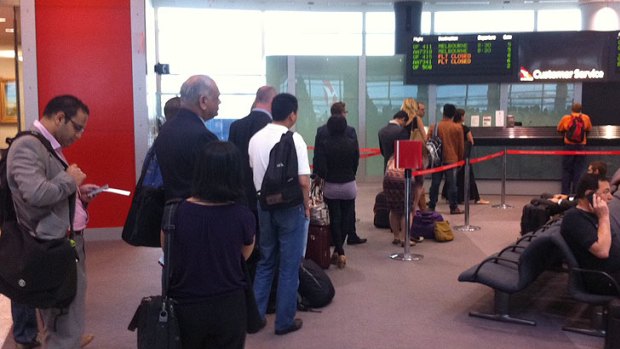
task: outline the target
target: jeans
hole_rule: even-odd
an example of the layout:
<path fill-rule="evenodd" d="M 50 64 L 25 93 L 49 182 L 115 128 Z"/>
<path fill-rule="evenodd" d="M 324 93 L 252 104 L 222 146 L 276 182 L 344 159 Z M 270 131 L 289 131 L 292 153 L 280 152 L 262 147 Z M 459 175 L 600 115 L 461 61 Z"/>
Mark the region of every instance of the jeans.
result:
<path fill-rule="evenodd" d="M 11 306 L 13 325 L 13 334 L 15 342 L 24 344 L 27 343 L 31 343 L 35 341 L 38 333 L 36 314 L 35 308 L 30 306 L 16 303 L 11 300 Z"/>
<path fill-rule="evenodd" d="M 297 307 L 297 293 L 299 285 L 299 269 L 306 248 L 309 219 L 305 217 L 305 210 L 303 204 L 294 207 L 271 211 L 263 210 L 258 204 L 258 211 L 261 234 L 259 243 L 260 247 L 261 257 L 258 263 L 254 284 L 254 290 L 259 312 L 262 318 L 265 317 L 272 283 L 276 266 L 278 268 L 278 280 L 276 302 L 276 313 L 275 330 L 284 330 L 293 325 Z"/>
<path fill-rule="evenodd" d="M 586 156 L 582 155 L 567 155 L 562 157 L 562 170 L 561 193 L 567 195 L 576 193 L 577 184 L 580 178 L 586 171 Z M 586 147 L 581 144 L 565 144 L 564 150 L 569 151 L 583 151 Z"/>
<path fill-rule="evenodd" d="M 456 186 L 457 182 L 456 180 L 457 168 L 453 168 L 442 172 L 433 173 L 431 178 L 432 180 L 430 190 L 429 192 L 430 200 L 429 208 L 433 210 L 435 209 L 438 198 L 439 192 L 439 188 L 441 181 L 445 174 L 447 190 L 449 205 L 451 210 L 458 208 L 457 197 L 457 188 Z M 443 165 L 447 165 L 445 162 Z"/>

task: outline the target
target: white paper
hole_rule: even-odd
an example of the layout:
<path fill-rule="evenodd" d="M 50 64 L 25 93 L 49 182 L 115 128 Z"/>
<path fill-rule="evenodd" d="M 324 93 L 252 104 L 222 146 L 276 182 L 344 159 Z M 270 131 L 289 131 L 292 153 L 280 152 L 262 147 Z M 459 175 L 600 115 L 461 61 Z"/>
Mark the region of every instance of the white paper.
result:
<path fill-rule="evenodd" d="M 130 195 L 130 191 L 123 190 L 119 189 L 111 188 L 107 188 L 103 190 L 106 192 L 116 194 L 125 196 L 129 196 Z"/>
<path fill-rule="evenodd" d="M 490 115 L 486 115 L 484 116 L 483 117 L 483 121 L 482 126 L 485 127 L 491 127 L 492 125 L 492 117 Z"/>
<path fill-rule="evenodd" d="M 504 127 L 505 125 L 504 111 L 502 110 L 497 110 L 495 114 L 495 126 L 498 127 Z"/>
<path fill-rule="evenodd" d="M 479 127 L 480 125 L 480 116 L 478 115 L 471 115 L 470 118 L 470 126 L 473 127 Z"/>

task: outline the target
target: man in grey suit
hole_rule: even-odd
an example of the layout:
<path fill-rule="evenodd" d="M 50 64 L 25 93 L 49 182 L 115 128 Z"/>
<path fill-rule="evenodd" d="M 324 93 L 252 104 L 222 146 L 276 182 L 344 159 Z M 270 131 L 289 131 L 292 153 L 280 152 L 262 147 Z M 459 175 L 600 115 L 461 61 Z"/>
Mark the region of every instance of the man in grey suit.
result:
<path fill-rule="evenodd" d="M 15 140 L 11 146 L 7 159 L 7 174 L 8 184 L 11 190 L 18 221 L 31 235 L 41 239 L 57 239 L 66 237 L 72 220 L 81 224 L 79 230 L 85 227 L 87 216 L 84 205 L 90 201 L 87 194 L 98 186 L 82 184 L 86 176 L 76 164 L 67 165 L 50 155 L 45 145 L 34 136 L 24 136 Z M 79 259 L 77 266 L 77 290 L 75 298 L 66 309 L 41 309 L 40 313 L 45 327 L 44 345 L 45 349 L 80 349 L 84 327 L 86 278 L 84 266 L 84 242 L 81 231 L 76 231 L 74 238 L 77 255 Z M 85 104 L 74 96 L 64 95 L 53 98 L 46 106 L 41 120 L 35 121 L 32 129 L 45 137 L 59 157 L 64 160 L 62 149 L 71 145 L 81 137 L 87 125 L 90 110 Z M 34 338 L 16 338 L 17 348 L 33 348 L 41 345 L 36 339 L 36 318 L 34 324 Z M 14 315 L 22 321 L 29 308 L 13 304 Z M 70 205 L 75 207 L 75 217 L 70 216 Z"/>

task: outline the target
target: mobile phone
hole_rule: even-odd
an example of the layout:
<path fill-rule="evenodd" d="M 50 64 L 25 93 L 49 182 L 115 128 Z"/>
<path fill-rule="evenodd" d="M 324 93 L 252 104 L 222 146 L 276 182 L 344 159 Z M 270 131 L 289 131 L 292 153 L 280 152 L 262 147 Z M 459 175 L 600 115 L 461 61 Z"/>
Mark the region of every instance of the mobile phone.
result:
<path fill-rule="evenodd" d="M 588 200 L 590 204 L 593 208 L 593 198 L 595 193 L 593 192 L 589 194 L 586 197 Z"/>
<path fill-rule="evenodd" d="M 101 186 L 98 188 L 87 193 L 87 197 L 92 199 L 93 198 L 100 193 L 104 191 L 110 187 L 106 184 L 106 185 Z"/>

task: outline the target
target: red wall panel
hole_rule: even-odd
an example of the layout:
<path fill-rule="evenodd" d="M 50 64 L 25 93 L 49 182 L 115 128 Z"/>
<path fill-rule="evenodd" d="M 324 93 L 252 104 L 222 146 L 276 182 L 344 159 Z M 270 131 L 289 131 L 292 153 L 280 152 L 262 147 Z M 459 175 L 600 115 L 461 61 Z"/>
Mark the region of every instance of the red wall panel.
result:
<path fill-rule="evenodd" d="M 134 163 L 134 130 L 130 0 L 91 0 L 87 1 L 47 0 L 35 2 L 39 106 L 41 112 L 49 99 L 59 94 L 72 94 L 83 100 L 90 107 L 90 116 L 87 128 L 80 140 L 64 151 L 69 162 L 77 163 L 87 175 L 86 183 L 107 184 L 114 187 L 133 191 L 135 182 Z M 130 198 L 103 192 L 90 206 L 90 227 L 105 227 L 122 226 L 130 203 Z"/>

